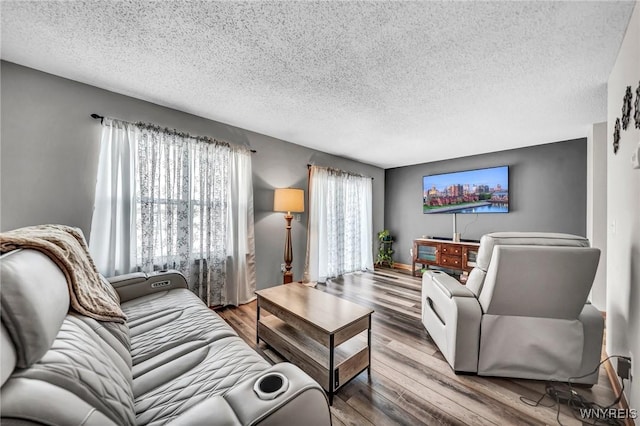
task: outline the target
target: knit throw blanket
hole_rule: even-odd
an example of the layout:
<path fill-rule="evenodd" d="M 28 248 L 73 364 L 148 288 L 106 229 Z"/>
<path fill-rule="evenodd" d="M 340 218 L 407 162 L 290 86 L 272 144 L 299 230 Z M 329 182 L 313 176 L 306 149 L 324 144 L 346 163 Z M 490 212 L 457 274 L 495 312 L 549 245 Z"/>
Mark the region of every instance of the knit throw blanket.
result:
<path fill-rule="evenodd" d="M 0 253 L 4 253 L 18 249 L 33 249 L 41 252 L 54 261 L 64 274 L 67 282 L 71 303 L 71 308 L 81 314 L 97 320 L 124 323 L 126 318 L 119 304 L 119 298 L 114 288 L 101 277 L 88 251 L 87 245 L 82 234 L 76 229 L 68 226 L 58 225 L 42 225 L 27 227 L 0 233 Z"/>

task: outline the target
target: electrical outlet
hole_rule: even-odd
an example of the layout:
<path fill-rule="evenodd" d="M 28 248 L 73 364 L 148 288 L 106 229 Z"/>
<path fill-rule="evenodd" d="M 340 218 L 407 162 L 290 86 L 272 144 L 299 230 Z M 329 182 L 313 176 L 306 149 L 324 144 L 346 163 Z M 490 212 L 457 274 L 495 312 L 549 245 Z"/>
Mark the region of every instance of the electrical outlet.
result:
<path fill-rule="evenodd" d="M 630 379 L 631 359 L 629 358 L 619 358 L 617 364 L 617 373 L 620 378 L 624 380 L 625 379 Z"/>
<path fill-rule="evenodd" d="M 640 169 L 640 141 L 632 154 L 632 168 L 635 169 Z"/>
<path fill-rule="evenodd" d="M 286 270 L 286 264 L 284 263 L 282 263 L 280 268 L 281 270 L 281 272 L 285 272 Z"/>

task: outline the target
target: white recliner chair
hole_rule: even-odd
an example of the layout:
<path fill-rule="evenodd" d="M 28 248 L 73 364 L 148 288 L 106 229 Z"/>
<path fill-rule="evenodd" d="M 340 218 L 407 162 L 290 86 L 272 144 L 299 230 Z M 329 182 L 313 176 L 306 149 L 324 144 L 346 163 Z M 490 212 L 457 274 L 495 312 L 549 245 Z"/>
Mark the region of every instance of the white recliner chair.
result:
<path fill-rule="evenodd" d="M 424 272 L 422 284 L 422 323 L 454 371 L 484 375 L 592 384 L 597 383 L 598 373 L 588 374 L 595 370 L 600 360 L 603 336 L 604 321 L 600 312 L 587 301 L 599 261 L 600 250 L 589 246 L 589 241 L 582 237 L 566 234 L 501 232 L 482 236 L 475 269 L 471 271 L 466 286 L 440 270 Z"/>

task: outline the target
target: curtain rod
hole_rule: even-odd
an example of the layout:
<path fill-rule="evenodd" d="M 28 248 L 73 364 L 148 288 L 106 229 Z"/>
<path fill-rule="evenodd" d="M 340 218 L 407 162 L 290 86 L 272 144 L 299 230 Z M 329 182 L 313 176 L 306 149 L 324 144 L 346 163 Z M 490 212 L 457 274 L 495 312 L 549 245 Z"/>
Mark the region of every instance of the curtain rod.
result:
<path fill-rule="evenodd" d="M 106 117 L 95 113 L 91 113 L 93 114 L 90 114 L 90 117 L 94 119 L 100 119 L 101 123 L 102 124 L 103 124 Z M 130 124 L 146 124 L 144 123 L 134 123 L 124 120 L 116 119 L 116 120 Z M 188 134 L 187 133 L 188 136 L 193 137 L 197 139 L 200 138 L 209 139 L 213 140 L 213 138 L 204 137 L 192 136 Z M 258 152 L 254 149 L 250 149 L 249 150 L 252 154 Z M 161 126 L 157 126 L 153 125 L 153 127 L 159 127 Z"/>
<path fill-rule="evenodd" d="M 325 168 L 329 170 L 333 170 L 339 172 L 349 174 L 354 176 L 363 177 L 368 177 L 368 176 L 363 175 L 358 173 L 348 172 L 350 171 L 344 171 L 339 169 L 328 167 L 323 167 Z M 315 165 L 313 164 L 309 164 L 308 162 L 307 167 L 308 169 Z M 374 177 L 369 177 L 372 181 L 373 179 L 374 181 Z M 316 166 L 318 167 L 322 167 L 323 166 Z"/>

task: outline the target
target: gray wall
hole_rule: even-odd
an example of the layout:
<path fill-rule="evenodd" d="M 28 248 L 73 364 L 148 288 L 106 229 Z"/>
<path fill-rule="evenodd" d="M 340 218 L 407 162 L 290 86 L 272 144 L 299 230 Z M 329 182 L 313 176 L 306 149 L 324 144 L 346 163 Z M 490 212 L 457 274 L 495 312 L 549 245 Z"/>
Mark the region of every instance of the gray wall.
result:
<path fill-rule="evenodd" d="M 424 235 L 430 236 L 451 237 L 453 230 L 452 214 L 422 214 L 422 177 L 427 175 L 506 165 L 509 165 L 510 214 L 457 214 L 457 228 L 463 239 L 479 239 L 483 234 L 496 231 L 537 231 L 569 233 L 586 236 L 586 138 L 524 148 L 386 170 L 385 209 L 385 226 L 395 238 L 394 249 L 394 261 L 405 264 L 411 264 L 410 250 L 414 239 Z"/>
<path fill-rule="evenodd" d="M 631 357 L 631 380 L 626 382 L 626 397 L 630 408 L 640 409 L 640 228 L 640 169 L 632 169 L 632 156 L 640 151 L 640 129 L 636 128 L 632 117 L 627 130 L 620 130 L 619 150 L 615 155 L 612 148 L 613 136 L 616 119 L 621 117 L 621 106 L 627 86 L 631 87 L 635 92 L 640 74 L 640 4 L 637 0 L 614 66 L 608 80 L 607 115 L 608 119 L 607 168 L 607 257 L 606 280 L 607 284 L 606 307 L 606 351 L 608 355 L 619 355 Z M 614 359 L 614 369 L 618 364 L 619 359 Z"/>
<path fill-rule="evenodd" d="M 255 208 L 255 233 L 258 289 L 281 283 L 280 265 L 283 257 L 285 220 L 282 213 L 273 213 L 273 189 L 277 187 L 298 187 L 307 189 L 307 163 L 335 167 L 373 177 L 373 232 L 382 229 L 384 221 L 384 171 L 380 168 L 337 157 L 249 131 L 27 68 L 3 61 L 1 65 L 1 99 L 0 230 L 7 230 L 23 226 L 48 223 L 61 223 L 79 227 L 89 236 L 94 199 L 101 127 L 99 122 L 90 118 L 88 114 L 95 113 L 131 121 L 146 121 L 200 135 L 206 135 L 233 143 L 248 145 L 257 150 L 252 159 Z M 300 222 L 293 222 L 294 279 L 301 279 L 306 248 L 306 233 L 307 213 L 303 213 Z"/>

